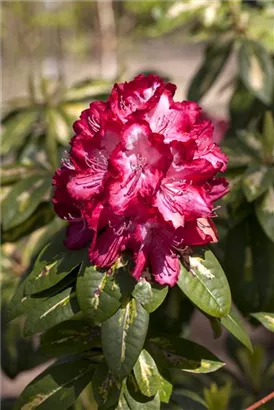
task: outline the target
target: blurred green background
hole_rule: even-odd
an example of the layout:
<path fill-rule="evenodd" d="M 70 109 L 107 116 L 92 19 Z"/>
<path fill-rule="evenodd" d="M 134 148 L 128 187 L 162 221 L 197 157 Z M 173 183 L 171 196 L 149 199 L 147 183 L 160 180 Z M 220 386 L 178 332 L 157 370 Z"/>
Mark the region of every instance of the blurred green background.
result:
<path fill-rule="evenodd" d="M 197 100 L 215 124 L 215 140 L 222 143 L 230 159 L 227 175 L 231 184 L 231 193 L 222 204 L 217 222 L 221 239 L 214 251 L 224 267 L 229 280 L 235 305 L 244 316 L 251 336 L 256 348 L 253 356 L 224 335 L 216 341 L 208 320 L 174 295 L 165 309 L 166 331 L 174 332 L 176 328 L 207 346 L 227 362 L 229 370 L 214 376 L 196 379 L 178 377 L 177 403 L 184 399 L 179 387 L 186 386 L 204 397 L 210 410 L 237 410 L 251 403 L 269 391 L 274 375 L 273 333 L 263 330 L 248 314 L 256 312 L 274 313 L 274 193 L 273 189 L 274 145 L 273 104 L 274 7 L 272 1 L 211 0 L 171 1 L 167 0 L 79 1 L 48 1 L 1 1 L 2 87 L 2 137 L 1 142 L 2 176 L 1 198 L 2 204 L 2 245 L 1 250 L 2 316 L 22 275 L 26 273 L 37 253 L 63 224 L 53 213 L 51 203 L 51 176 L 64 157 L 72 133 L 72 124 L 91 101 L 106 98 L 114 81 L 125 81 L 140 73 L 157 73 L 175 83 L 178 88 L 176 96 L 178 100 L 189 99 Z M 37 340 L 24 340 L 21 334 L 23 322 L 17 319 L 8 325 L 2 324 L 2 396 L 7 397 L 17 395 L 36 372 L 24 372 L 49 359 L 39 353 Z M 10 400 L 3 403 L 9 409 Z"/>

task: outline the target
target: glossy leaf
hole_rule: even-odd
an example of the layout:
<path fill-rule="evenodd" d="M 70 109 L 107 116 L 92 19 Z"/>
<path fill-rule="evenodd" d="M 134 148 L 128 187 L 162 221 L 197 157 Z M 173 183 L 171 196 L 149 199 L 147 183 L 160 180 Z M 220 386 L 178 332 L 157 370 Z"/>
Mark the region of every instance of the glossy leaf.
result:
<path fill-rule="evenodd" d="M 104 355 L 108 365 L 114 376 L 119 379 L 123 379 L 130 373 L 143 347 L 147 331 L 149 319 L 149 314 L 138 301 L 132 299 L 117 311 L 113 316 L 102 323 L 102 342 Z"/>
<path fill-rule="evenodd" d="M 64 233 L 62 232 L 57 234 L 53 241 L 44 248 L 40 253 L 35 263 L 32 271 L 28 278 L 26 285 L 25 292 L 27 294 L 33 294 L 41 292 L 54 286 L 68 275 L 71 271 L 82 263 L 83 258 L 87 251 L 86 247 L 80 250 L 68 251 L 63 244 Z"/>
<path fill-rule="evenodd" d="M 7 155 L 13 150 L 19 149 L 20 147 L 24 145 L 26 138 L 31 131 L 33 127 L 38 115 L 38 111 L 34 110 L 23 110 L 16 115 L 10 118 L 10 120 L 6 121 L 4 127 L 4 131 L 1 137 L 1 155 Z"/>
<path fill-rule="evenodd" d="M 240 75 L 243 82 L 248 89 L 265 104 L 270 104 L 273 96 L 273 70 L 271 57 L 260 43 L 252 40 L 245 40 L 242 44 L 239 51 L 239 57 Z"/>
<path fill-rule="evenodd" d="M 151 313 L 157 309 L 163 302 L 168 292 L 168 286 L 163 286 L 156 284 L 152 283 L 152 284 L 144 279 L 138 281 L 132 293 L 132 294 L 144 307 L 147 311 Z"/>
<path fill-rule="evenodd" d="M 103 361 L 97 366 L 92 379 L 92 383 L 93 393 L 97 403 L 98 403 L 100 409 L 107 409 L 115 405 L 119 400 L 121 389 L 121 382 L 114 378 L 105 361 Z"/>
<path fill-rule="evenodd" d="M 35 309 L 28 314 L 24 329 L 24 336 L 30 336 L 48 329 L 64 321 L 69 319 L 77 313 L 81 311 L 77 302 L 75 288 L 70 287 L 52 297 L 47 299 L 36 305 Z"/>
<path fill-rule="evenodd" d="M 108 272 L 101 272 L 93 266 L 88 266 L 84 263 L 79 271 L 76 288 L 78 302 L 85 317 L 94 322 L 98 322 L 100 323 L 112 316 L 118 309 L 120 307 L 122 294 L 119 286 L 115 279 L 115 274 L 110 275 Z"/>
<path fill-rule="evenodd" d="M 235 337 L 245 346 L 252 352 L 253 350 L 251 342 L 243 321 L 241 317 L 234 308 L 232 310 L 228 316 L 221 318 L 221 322 L 224 327 Z"/>
<path fill-rule="evenodd" d="M 199 70 L 194 77 L 190 85 L 188 92 L 188 100 L 199 101 L 203 96 L 211 87 L 217 78 L 225 64 L 232 50 L 233 42 L 230 40 L 226 42 L 215 42 L 209 45 L 206 51 L 204 60 Z"/>
<path fill-rule="evenodd" d="M 191 341 L 174 336 L 168 337 L 158 337 L 149 339 L 147 346 L 149 353 L 157 360 L 155 361 L 165 368 L 176 368 L 195 373 L 207 373 L 215 371 L 222 367 L 224 364 L 210 352 L 205 348 Z"/>
<path fill-rule="evenodd" d="M 207 250 L 199 254 L 194 254 L 189 257 L 188 266 L 187 268 L 181 263 L 181 272 L 177 283 L 180 288 L 191 301 L 201 310 L 214 317 L 223 317 L 230 313 L 231 305 L 231 298 L 230 289 L 225 275 L 221 266 L 216 258 L 211 251 Z"/>
<path fill-rule="evenodd" d="M 159 394 L 156 394 L 152 400 L 150 400 L 143 402 L 139 402 L 134 399 L 131 395 L 127 389 L 126 389 L 124 393 L 126 401 L 128 405 L 131 410 L 160 410 L 160 401 Z"/>
<path fill-rule="evenodd" d="M 93 328 L 86 321 L 72 320 L 64 321 L 50 329 L 41 336 L 41 346 L 42 350 L 53 355 L 62 355 L 82 352 L 93 347 L 98 347 L 101 345 L 99 328 Z"/>
<path fill-rule="evenodd" d="M 55 409 L 66 409 L 74 403 L 76 399 L 84 388 L 91 380 L 94 369 L 94 365 L 87 360 L 79 358 L 67 363 L 58 363 L 52 366 L 51 366 L 27 386 L 16 402 L 13 410 L 32 409 L 46 410 L 50 408 Z"/>
<path fill-rule="evenodd" d="M 5 231 L 14 227 L 25 221 L 35 210 L 39 204 L 45 197 L 49 196 L 49 192 L 51 184 L 51 179 L 49 175 L 44 176 L 36 174 L 21 181 L 14 185 L 2 204 L 2 214 L 3 228 Z"/>
<path fill-rule="evenodd" d="M 165 377 L 161 374 L 160 377 L 160 384 L 159 393 L 161 402 L 165 403 L 169 403 L 173 388 L 173 386 L 171 382 Z"/>
<path fill-rule="evenodd" d="M 244 173 L 242 182 L 243 190 L 247 200 L 251 202 L 258 198 L 260 196 L 266 191 L 267 191 L 271 184 L 273 180 L 273 173 L 268 166 L 264 166 L 256 165 L 248 168 L 246 172 Z"/>
<path fill-rule="evenodd" d="M 261 225 L 263 229 L 266 234 L 270 239 L 270 240 L 274 242 L 274 188 L 272 187 L 271 186 L 267 193 L 265 193 L 263 197 L 258 200 L 255 205 L 256 213 L 256 214 Z"/>
<path fill-rule="evenodd" d="M 154 360 L 148 352 L 144 348 L 139 356 L 137 361 L 135 364 L 133 369 L 135 377 L 141 392 L 146 396 L 150 397 L 156 394 L 160 386 L 160 381 L 161 381 L 157 366 Z"/>
<path fill-rule="evenodd" d="M 274 313 L 260 312 L 256 313 L 251 314 L 251 316 L 252 316 L 258 320 L 264 327 L 272 332 L 274 332 Z"/>

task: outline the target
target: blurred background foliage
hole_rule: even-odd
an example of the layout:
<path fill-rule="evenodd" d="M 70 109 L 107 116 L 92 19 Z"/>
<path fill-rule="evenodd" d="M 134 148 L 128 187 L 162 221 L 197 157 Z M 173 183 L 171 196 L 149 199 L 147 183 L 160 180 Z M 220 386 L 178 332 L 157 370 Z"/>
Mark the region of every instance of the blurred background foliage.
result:
<path fill-rule="evenodd" d="M 138 59 L 138 44 L 150 43 L 160 38 L 164 47 L 182 46 L 191 50 L 193 42 L 204 50 L 200 65 L 190 80 L 186 73 L 187 81 L 184 98 L 198 101 L 202 105 L 219 77 L 226 77 L 218 96 L 230 89 L 224 112 L 228 113 L 221 126 L 219 121 L 213 118 L 216 128 L 222 133 L 215 139 L 221 142 L 229 157 L 228 177 L 231 185 L 231 193 L 220 203 L 219 216 L 216 220 L 220 234 L 220 242 L 212 247 L 225 270 L 231 287 L 234 304 L 244 317 L 249 330 L 254 330 L 261 322 L 270 332 L 274 330 L 274 78 L 273 72 L 274 50 L 274 9 L 272 1 L 210 0 L 170 1 L 166 0 L 80 1 L 6 1 L 2 2 L 1 38 L 4 61 L 3 72 L 3 101 L 1 146 L 2 166 L 1 173 L 2 239 L 1 256 L 2 318 L 5 318 L 5 308 L 22 276 L 27 273 L 37 253 L 64 224 L 54 215 L 51 203 L 51 178 L 60 161 L 66 161 L 66 150 L 72 134 L 72 124 L 91 101 L 106 98 L 113 82 L 128 79 L 129 72 L 125 56 L 136 47 Z M 173 372 L 172 377 L 175 387 L 169 409 L 177 408 L 223 410 L 244 408 L 270 391 L 274 380 L 274 362 L 273 335 L 269 334 L 267 342 L 255 344 L 253 354 L 229 337 L 225 337 L 224 350 L 229 362 L 227 368 L 209 376 L 195 376 Z M 10 379 L 50 358 L 39 352 L 39 341 L 22 339 L 22 318 L 8 325 L 2 320 L 2 369 Z M 174 288 L 163 305 L 154 315 L 154 323 L 169 332 L 190 335 L 193 318 L 193 307 L 188 301 L 177 295 Z M 91 408 L 92 395 L 88 389 L 79 399 L 76 409 Z M 216 337 L 220 336 L 220 323 L 207 317 Z M 219 97 L 211 101 L 211 112 L 219 112 Z M 74 60 L 78 63 L 73 74 L 67 69 Z M 159 73 L 174 82 L 172 74 Z M 9 408 L 11 401 L 6 399 L 2 408 Z M 132 73 L 138 74 L 138 67 L 133 64 Z M 143 72 L 151 72 L 151 66 L 144 67 Z M 271 403 L 261 408 L 271 409 Z M 156 54 L 160 43 L 155 43 Z M 179 90 L 182 85 L 176 81 Z"/>

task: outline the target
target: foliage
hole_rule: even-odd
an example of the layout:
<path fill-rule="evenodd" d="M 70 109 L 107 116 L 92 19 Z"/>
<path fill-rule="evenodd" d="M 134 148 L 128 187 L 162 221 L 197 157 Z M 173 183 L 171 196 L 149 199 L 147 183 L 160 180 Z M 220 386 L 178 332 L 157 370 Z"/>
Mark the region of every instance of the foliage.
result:
<path fill-rule="evenodd" d="M 141 2 L 143 7 L 137 8 L 137 2 L 127 1 L 124 5 L 129 13 L 145 16 L 141 20 L 153 36 L 188 25 L 187 32 L 192 38 L 209 40 L 201 66 L 189 85 L 188 98 L 200 101 L 212 87 L 232 53 L 236 54 L 237 74 L 233 80 L 234 90 L 229 104 L 230 126 L 223 144 L 229 159 L 229 166 L 226 174 L 230 181 L 231 192 L 221 204 L 222 208 L 216 221 L 220 232 L 220 241 L 209 249 L 194 249 L 192 264 L 186 265 L 182 259 L 179 282 L 171 289 L 144 281 L 136 282 L 130 275 L 131 264 L 126 255 L 109 271 L 90 266 L 82 251 L 69 251 L 62 244 L 65 226 L 55 217 L 50 203 L 51 193 L 50 182 L 53 171 L 62 158 L 71 133 L 72 123 L 89 101 L 103 98 L 111 85 L 93 80 L 79 83 L 68 89 L 41 78 L 39 91 L 30 81 L 29 100 L 14 104 L 3 117 L 2 152 L 4 156 L 2 168 L 2 303 L 2 369 L 12 379 L 20 372 L 52 358 L 58 359 L 26 388 L 15 404 L 15 409 L 28 407 L 45 409 L 57 406 L 61 409 L 196 409 L 225 410 L 229 408 L 245 408 L 272 390 L 274 374 L 273 353 L 257 345 L 252 346 L 246 325 L 257 327 L 260 323 L 273 333 L 274 313 L 274 123 L 272 33 L 267 27 L 271 24 L 271 9 L 267 2 L 257 2 L 261 12 L 242 1 L 213 2 L 209 7 L 204 1 L 190 2 Z M 226 345 L 227 353 L 237 369 L 236 374 L 210 351 L 189 339 L 187 333 L 194 306 L 208 319 L 217 338 L 225 328 L 229 333 Z M 2 406 L 10 406 L 7 400 Z"/>

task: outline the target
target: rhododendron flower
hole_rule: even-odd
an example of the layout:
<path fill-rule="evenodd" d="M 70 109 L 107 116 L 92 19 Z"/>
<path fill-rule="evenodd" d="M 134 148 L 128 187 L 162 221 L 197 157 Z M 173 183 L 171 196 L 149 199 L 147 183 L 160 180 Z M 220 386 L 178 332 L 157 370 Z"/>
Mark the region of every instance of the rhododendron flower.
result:
<path fill-rule="evenodd" d="M 216 176 L 226 169 L 227 157 L 213 141 L 214 128 L 211 122 L 203 118 L 201 108 L 193 101 L 174 102 L 173 98 L 176 88 L 173 84 L 165 83 L 160 77 L 152 75 L 140 75 L 129 83 L 115 84 L 107 102 L 92 102 L 87 110 L 83 111 L 79 120 L 74 123 L 75 135 L 72 139 L 70 152 L 53 178 L 55 189 L 53 201 L 56 213 L 68 222 L 66 245 L 70 250 L 88 246 L 91 264 L 101 267 L 110 268 L 125 250 L 131 252 L 134 264 L 132 275 L 138 280 L 149 275 L 152 280 L 172 286 L 177 282 L 179 271 L 179 258 L 186 248 L 217 241 L 217 233 L 212 219 L 215 215 L 214 203 L 228 191 L 228 185 L 225 179 Z"/>

